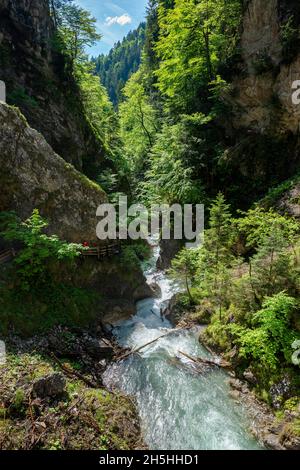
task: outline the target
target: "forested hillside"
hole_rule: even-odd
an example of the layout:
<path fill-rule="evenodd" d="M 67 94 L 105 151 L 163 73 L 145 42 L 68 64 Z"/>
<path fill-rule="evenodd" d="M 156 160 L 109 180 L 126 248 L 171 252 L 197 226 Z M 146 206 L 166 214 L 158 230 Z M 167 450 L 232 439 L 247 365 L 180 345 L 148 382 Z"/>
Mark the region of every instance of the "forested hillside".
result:
<path fill-rule="evenodd" d="M 291 49 L 298 26 L 292 27 L 291 21 L 296 22 L 297 15 L 292 15 L 284 6 L 278 22 L 275 3 L 271 2 L 266 8 L 266 20 L 257 18 L 263 8 L 261 2 L 243 2 L 239 0 L 198 2 L 190 1 L 180 2 L 150 2 L 144 59 L 139 71 L 131 77 L 124 90 L 125 99 L 120 108 L 121 133 L 124 141 L 127 157 L 132 169 L 132 177 L 142 182 L 143 194 L 171 202 L 178 199 L 179 193 L 181 202 L 198 200 L 199 196 L 213 196 L 221 189 L 236 207 L 247 207 L 252 202 L 265 194 L 268 188 L 293 175 L 299 166 L 296 136 L 293 121 L 297 118 L 298 108 L 291 109 L 287 94 L 288 80 L 283 81 L 284 71 L 291 75 L 292 71 L 287 66 L 294 60 L 292 55 L 284 55 L 282 48 Z M 270 20 L 273 36 L 265 31 Z M 257 39 L 255 28 L 264 36 Z M 256 49 L 249 42 L 252 36 Z M 241 187 L 248 187 L 247 191 L 240 192 Z"/>
<path fill-rule="evenodd" d="M 120 101 L 122 101 L 122 91 L 126 83 L 132 74 L 136 72 L 140 66 L 145 39 L 145 23 L 141 23 L 137 29 L 129 33 L 121 42 L 119 41 L 111 50 L 107 56 L 103 54 L 92 60 L 95 64 L 96 72 L 100 77 L 102 83 L 106 88 L 113 104 L 117 106 Z"/>

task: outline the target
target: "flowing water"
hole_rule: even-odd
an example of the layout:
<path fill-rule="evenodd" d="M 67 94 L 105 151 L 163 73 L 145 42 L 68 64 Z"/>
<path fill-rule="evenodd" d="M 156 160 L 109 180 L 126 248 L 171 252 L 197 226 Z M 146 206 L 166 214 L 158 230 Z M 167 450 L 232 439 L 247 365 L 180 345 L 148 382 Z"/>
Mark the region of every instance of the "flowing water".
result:
<path fill-rule="evenodd" d="M 198 341 L 199 332 L 177 330 L 124 361 L 112 365 L 106 372 L 104 379 L 107 386 L 116 387 L 128 394 L 135 396 L 138 404 L 144 438 L 150 449 L 157 450 L 227 450 L 260 449 L 261 447 L 249 432 L 249 422 L 244 409 L 229 396 L 230 387 L 227 383 L 228 377 L 224 371 L 215 369 L 209 370 L 202 374 L 196 372 L 191 362 L 178 352 L 184 352 L 191 356 L 209 357 L 209 353 Z M 157 282 L 161 288 L 162 294 L 160 299 L 149 299 L 139 302 L 136 316 L 116 326 L 114 333 L 121 345 L 125 347 L 136 348 L 172 330 L 172 325 L 165 319 L 161 318 L 160 312 L 166 301 L 170 299 L 178 288 L 169 280 L 165 274 L 156 272 L 155 264 L 158 253 L 144 270 L 149 282 Z"/>

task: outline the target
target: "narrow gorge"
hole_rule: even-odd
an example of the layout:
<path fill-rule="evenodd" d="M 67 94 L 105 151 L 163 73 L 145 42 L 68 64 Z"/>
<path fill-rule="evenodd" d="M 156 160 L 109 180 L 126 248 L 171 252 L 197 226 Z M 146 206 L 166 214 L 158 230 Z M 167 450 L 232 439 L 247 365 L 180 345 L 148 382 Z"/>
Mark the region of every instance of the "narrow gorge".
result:
<path fill-rule="evenodd" d="M 23 450 L 94 450 L 108 453 L 114 451 L 233 451 L 300 450 L 300 138 L 300 3 L 295 0 L 147 0 L 143 17 L 136 2 L 91 2 L 87 0 L 0 0 L 0 325 L 0 451 Z M 195 229 L 203 212 L 204 218 L 200 242 L 191 248 L 188 234 Z M 160 207 L 156 237 L 148 233 L 156 207 Z M 106 239 L 99 236 L 99 222 L 107 215 Z M 123 215 L 121 201 L 125 201 L 130 211 Z M 177 222 L 178 211 L 191 210 Z"/>

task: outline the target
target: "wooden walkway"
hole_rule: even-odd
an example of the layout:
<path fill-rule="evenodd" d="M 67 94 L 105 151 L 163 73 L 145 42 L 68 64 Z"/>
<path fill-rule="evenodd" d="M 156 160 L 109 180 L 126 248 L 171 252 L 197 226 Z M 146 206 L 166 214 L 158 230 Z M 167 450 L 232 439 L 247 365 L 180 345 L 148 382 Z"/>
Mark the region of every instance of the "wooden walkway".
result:
<path fill-rule="evenodd" d="M 84 257 L 97 257 L 99 261 L 104 258 L 110 257 L 121 254 L 121 242 L 114 242 L 103 246 L 93 247 L 84 249 L 81 254 Z M 0 252 L 0 265 L 8 262 L 12 260 L 16 255 L 15 249 L 7 249 Z"/>

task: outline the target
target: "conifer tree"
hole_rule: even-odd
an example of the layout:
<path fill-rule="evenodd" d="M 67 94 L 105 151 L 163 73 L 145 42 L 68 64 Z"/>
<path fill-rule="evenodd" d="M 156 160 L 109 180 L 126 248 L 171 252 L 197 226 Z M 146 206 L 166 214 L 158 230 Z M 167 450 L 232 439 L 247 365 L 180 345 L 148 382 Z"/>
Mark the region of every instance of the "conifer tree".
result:
<path fill-rule="evenodd" d="M 232 247 L 234 240 L 234 234 L 230 206 L 226 204 L 224 196 L 220 193 L 211 207 L 210 212 L 209 228 L 205 231 L 203 247 L 200 252 L 200 259 L 197 276 L 199 283 L 215 301 L 221 318 L 222 314 L 222 309 L 228 297 L 231 280 L 230 268 L 234 265 L 235 258 L 232 252 Z"/>

